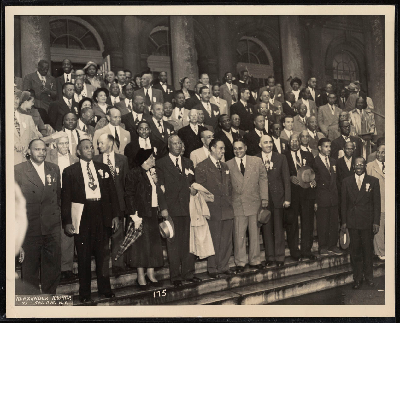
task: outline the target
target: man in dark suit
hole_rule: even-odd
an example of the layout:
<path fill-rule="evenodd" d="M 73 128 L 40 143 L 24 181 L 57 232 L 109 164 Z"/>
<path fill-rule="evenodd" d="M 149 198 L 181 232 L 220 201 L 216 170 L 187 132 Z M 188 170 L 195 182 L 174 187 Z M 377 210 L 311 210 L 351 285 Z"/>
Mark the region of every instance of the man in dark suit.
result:
<path fill-rule="evenodd" d="M 120 110 L 121 114 L 121 116 L 123 116 L 132 112 L 133 108 L 134 87 L 132 83 L 127 83 L 127 84 L 123 86 L 123 100 L 121 97 L 119 102 L 115 104 L 115 108 L 116 107 Z"/>
<path fill-rule="evenodd" d="M 211 96 L 209 87 L 200 87 L 200 94 L 201 102 L 195 105 L 193 108 L 194 109 L 203 111 L 204 117 L 204 124 L 212 126 L 214 132 L 218 124 L 218 118 L 220 114 L 219 107 L 209 102 Z"/>
<path fill-rule="evenodd" d="M 315 159 L 315 179 L 317 184 L 316 189 L 316 199 L 315 204 L 318 235 L 318 242 L 319 252 L 322 256 L 331 254 L 341 255 L 342 251 L 337 247 L 338 237 L 338 204 L 337 173 L 336 160 L 330 157 L 331 145 L 331 141 L 326 138 L 321 138 L 318 144 L 319 154 Z"/>
<path fill-rule="evenodd" d="M 23 82 L 23 91 L 29 91 L 30 89 L 34 90 L 35 96 L 35 103 L 38 108 L 42 108 L 48 111 L 50 103 L 57 99 L 57 92 L 56 81 L 54 77 L 48 74 L 49 68 L 49 62 L 45 60 L 40 60 L 38 64 L 38 70 L 32 73 L 25 76 Z"/>
<path fill-rule="evenodd" d="M 151 106 L 155 103 L 163 103 L 164 101 L 163 96 L 163 92 L 160 90 L 152 87 L 151 84 L 152 78 L 152 74 L 147 72 L 141 73 L 141 78 L 142 88 L 135 91 L 134 93 L 134 97 L 139 96 L 143 97 L 145 104 L 150 111 Z"/>
<path fill-rule="evenodd" d="M 339 125 L 341 136 L 332 141 L 332 151 L 331 156 L 336 159 L 343 157 L 345 144 L 349 142 L 354 143 L 354 157 L 361 157 L 362 149 L 362 142 L 360 138 L 356 136 L 350 136 L 351 125 L 349 121 L 345 120 L 340 120 Z"/>
<path fill-rule="evenodd" d="M 30 160 L 14 166 L 15 180 L 20 187 L 26 201 L 26 208 L 28 223 L 28 228 L 21 251 L 22 260 L 22 279 L 23 283 L 20 294 L 40 294 L 39 284 L 42 293 L 55 294 L 60 279 L 61 269 L 60 204 L 61 187 L 60 182 L 60 174 L 58 166 L 45 160 L 47 151 L 45 143 L 40 139 L 35 139 L 30 142 L 28 150 Z"/>
<path fill-rule="evenodd" d="M 265 124 L 265 117 L 262 115 L 256 115 L 254 119 L 254 129 L 250 130 L 249 132 L 245 134 L 244 138 L 247 148 L 246 154 L 253 156 L 259 154 L 260 146 L 260 140 L 263 135 L 267 134 L 264 128 Z"/>
<path fill-rule="evenodd" d="M 157 89 L 162 91 L 163 95 L 164 102 L 168 102 L 172 103 L 174 96 L 174 89 L 172 85 L 168 85 L 167 82 L 167 72 L 163 71 L 159 73 L 158 77 L 159 83 L 153 85 L 153 88 Z"/>
<path fill-rule="evenodd" d="M 309 166 L 314 170 L 314 157 L 308 152 L 304 152 L 300 150 L 300 143 L 297 135 L 293 135 L 289 142 L 289 150 L 285 154 L 287 158 L 291 183 L 291 206 L 287 209 L 286 218 L 287 239 L 291 257 L 298 261 L 300 258 L 307 258 L 311 260 L 315 260 L 316 256 L 312 254 L 311 250 L 313 242 L 314 208 L 315 199 L 316 195 L 315 190 L 316 183 L 314 179 L 308 188 L 304 188 L 300 185 L 300 181 L 297 177 L 297 171 L 303 166 Z M 298 250 L 299 238 L 299 231 L 298 218 L 299 214 L 301 218 L 301 247 L 300 251 Z"/>
<path fill-rule="evenodd" d="M 94 149 L 90 140 L 84 139 L 78 145 L 77 151 L 80 161 L 66 168 L 63 173 L 62 202 L 61 200 L 62 223 L 66 234 L 74 236 L 78 259 L 79 291 L 79 298 L 82 303 L 91 302 L 91 256 L 94 252 L 96 266 L 98 293 L 108 298 L 116 297 L 111 288 L 109 274 L 109 268 L 104 266 L 105 249 L 110 236 L 110 230 L 117 231 L 119 226 L 119 218 L 120 214 L 118 198 L 116 190 L 109 167 L 105 164 L 93 161 Z M 84 208 L 78 226 L 74 226 L 72 207 L 73 203 L 78 203 Z"/>
<path fill-rule="evenodd" d="M 310 90 L 311 96 L 311 100 L 312 100 L 316 103 L 317 103 L 317 99 L 321 96 L 320 91 L 320 90 L 316 88 L 317 84 L 317 80 L 315 77 L 311 77 L 308 81 L 308 86 L 306 87 Z"/>
<path fill-rule="evenodd" d="M 284 154 L 289 149 L 289 145 L 288 140 L 285 139 L 280 137 L 282 130 L 280 123 L 274 123 L 272 126 L 271 132 L 271 136 L 273 141 L 273 147 L 272 151 L 276 152 L 280 154 Z"/>
<path fill-rule="evenodd" d="M 74 77 L 71 72 L 73 67 L 72 62 L 68 59 L 64 59 L 62 62 L 62 67 L 63 73 L 62 75 L 57 77 L 56 80 L 57 99 L 61 101 L 63 96 L 63 92 L 62 88 L 64 84 L 65 83 L 69 82 L 74 83 Z"/>
<path fill-rule="evenodd" d="M 250 131 L 253 126 L 254 110 L 252 105 L 248 103 L 250 96 L 250 90 L 245 86 L 240 89 L 240 100 L 237 102 L 231 105 L 230 110 L 231 115 L 238 114 L 240 118 L 240 129 L 246 131 Z"/>
<path fill-rule="evenodd" d="M 104 134 L 98 138 L 98 146 L 101 154 L 94 156 L 93 160 L 96 162 L 105 164 L 109 167 L 115 186 L 119 203 L 119 208 L 120 212 L 119 217 L 119 227 L 111 236 L 111 253 L 108 244 L 105 249 L 104 268 L 109 267 L 110 257 L 111 255 L 112 267 L 124 267 L 124 259 L 122 256 L 115 262 L 115 257 L 124 238 L 124 221 L 125 203 L 124 199 L 125 183 L 125 177 L 129 171 L 128 160 L 126 156 L 121 154 L 115 153 L 113 149 L 115 140 L 112 135 Z"/>
<path fill-rule="evenodd" d="M 79 120 L 78 118 L 77 127 L 78 129 L 84 132 L 85 132 L 92 140 L 94 135 L 95 129 L 91 124 L 95 117 L 94 112 L 91 108 L 82 108 L 80 111 Z"/>
<path fill-rule="evenodd" d="M 380 226 L 381 200 L 379 182 L 378 178 L 366 174 L 366 164 L 364 158 L 355 158 L 355 174 L 344 179 L 342 185 L 342 197 L 341 202 L 342 224 L 341 228 L 344 233 L 348 229 L 350 237 L 350 259 L 353 270 L 354 282 L 353 289 L 359 289 L 364 276 L 368 286 L 373 287 L 373 236 L 379 232 Z"/>
<path fill-rule="evenodd" d="M 346 91 L 345 89 L 341 89 L 338 99 L 338 105 L 340 109 L 344 110 L 346 105 L 347 98 L 346 95 Z"/>
<path fill-rule="evenodd" d="M 215 139 L 222 140 L 225 146 L 225 154 L 224 152 L 226 162 L 233 158 L 234 158 L 233 147 L 233 142 L 241 137 L 238 132 L 233 132 L 231 128 L 232 124 L 231 125 L 231 120 L 228 115 L 224 114 L 219 117 L 218 121 L 219 125 L 219 129 L 215 135 Z"/>
<path fill-rule="evenodd" d="M 200 91 L 200 90 L 204 85 L 200 82 L 198 82 L 195 87 L 195 95 L 187 99 L 185 103 L 185 108 L 189 110 L 193 109 L 195 106 L 201 102 Z"/>
<path fill-rule="evenodd" d="M 256 155 L 262 159 L 266 168 L 268 176 L 269 201 L 268 208 L 272 214 L 267 224 L 262 225 L 262 230 L 265 252 L 266 262 L 266 266 L 270 266 L 276 261 L 278 268 L 284 264 L 285 256 L 285 241 L 283 221 L 284 209 L 290 207 L 291 201 L 291 188 L 289 170 L 286 157 L 282 154 L 273 151 L 274 142 L 270 135 L 263 135 L 260 140 L 261 152 Z"/>
<path fill-rule="evenodd" d="M 68 82 L 64 84 L 62 89 L 63 95 L 62 99 L 50 103 L 48 111 L 48 115 L 51 125 L 56 131 L 60 131 L 62 128 L 64 115 L 68 113 L 73 113 L 78 116 L 78 105 L 73 98 L 74 92 L 74 84 Z"/>
<path fill-rule="evenodd" d="M 333 88 L 332 84 L 328 83 L 327 83 L 323 91 L 322 89 L 320 93 L 320 96 L 317 97 L 316 103 L 317 107 L 320 107 L 325 105 L 328 104 L 328 100 L 329 94 L 332 94 L 333 92 Z M 334 103 L 337 104 L 336 100 L 336 98 Z"/>
<path fill-rule="evenodd" d="M 237 114 L 231 114 L 231 129 L 232 133 L 237 134 L 242 138 L 243 138 L 246 132 L 244 130 L 240 129 L 241 121 L 240 116 Z"/>
<path fill-rule="evenodd" d="M 175 134 L 168 138 L 168 143 L 169 153 L 161 159 L 156 161 L 156 167 L 158 179 L 160 184 L 165 191 L 165 198 L 169 215 L 172 219 L 174 226 L 174 240 L 167 240 L 168 259 L 169 257 L 170 278 L 175 287 L 181 286 L 183 280 L 194 282 L 198 282 L 202 280 L 194 275 L 195 269 L 194 262 L 196 257 L 189 252 L 190 226 L 190 219 L 189 206 L 190 196 L 196 194 L 196 190 L 190 187 L 194 181 L 194 169 L 192 161 L 186 158 L 181 156 L 182 148 L 182 140 Z"/>
<path fill-rule="evenodd" d="M 110 84 L 110 86 L 109 97 L 107 98 L 106 103 L 107 104 L 110 106 L 114 106 L 116 107 L 122 100 L 120 96 L 121 94 L 119 85 L 115 82 L 114 82 Z"/>
<path fill-rule="evenodd" d="M 184 157 L 189 158 L 192 151 L 197 149 L 203 147 L 200 135 L 200 131 L 207 130 L 207 128 L 198 126 L 197 113 L 198 111 L 192 108 L 189 112 L 189 119 L 190 121 L 189 125 L 185 126 L 178 131 L 178 135 L 182 141 L 185 148 Z"/>
<path fill-rule="evenodd" d="M 344 149 L 344 156 L 337 160 L 337 178 L 336 176 L 339 201 L 339 216 L 341 222 L 341 193 L 342 183 L 345 178 L 355 173 L 354 168 L 354 162 L 355 158 L 354 156 L 355 144 L 350 141 L 345 144 Z"/>
<path fill-rule="evenodd" d="M 132 111 L 128 113 L 121 116 L 121 122 L 125 124 L 125 129 L 129 131 L 132 137 L 137 136 L 137 126 L 140 121 L 145 120 L 150 120 L 151 118 L 150 114 L 146 110 L 144 99 L 142 96 L 135 96 L 132 103 Z"/>
<path fill-rule="evenodd" d="M 294 93 L 290 92 L 286 92 L 285 95 L 285 100 L 282 104 L 282 110 L 284 115 L 286 116 L 290 116 L 295 117 L 293 116 L 297 115 L 297 110 L 296 110 L 294 105 L 295 101 L 295 97 Z"/>
<path fill-rule="evenodd" d="M 63 170 L 69 166 L 79 161 L 78 157 L 69 152 L 69 138 L 67 132 L 61 131 L 56 135 L 55 142 L 56 148 L 48 150 L 46 160 L 57 165 L 60 170 L 60 176 L 62 177 Z M 67 280 L 75 278 L 73 271 L 74 243 L 73 236 L 67 236 L 60 225 L 61 237 L 61 279 Z M 62 178 L 61 180 L 61 188 L 62 186 Z"/>
<path fill-rule="evenodd" d="M 208 274 L 215 279 L 219 274 L 231 275 L 235 273 L 229 269 L 229 260 L 232 253 L 233 245 L 232 246 L 233 220 L 234 216 L 232 204 L 232 185 L 228 167 L 225 163 L 221 161 L 225 151 L 225 146 L 223 140 L 213 139 L 210 143 L 209 147 L 210 151 L 210 156 L 206 159 L 198 164 L 195 170 L 195 180 L 213 194 L 214 201 L 208 203 L 210 213 L 210 217 L 208 223 L 215 251 L 215 255 L 208 257 L 207 262 Z"/>

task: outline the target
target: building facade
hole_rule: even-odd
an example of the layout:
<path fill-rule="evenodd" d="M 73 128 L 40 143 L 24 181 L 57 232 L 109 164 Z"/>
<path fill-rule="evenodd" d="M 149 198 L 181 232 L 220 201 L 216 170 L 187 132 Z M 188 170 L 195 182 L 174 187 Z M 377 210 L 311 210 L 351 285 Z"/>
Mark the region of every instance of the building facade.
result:
<path fill-rule="evenodd" d="M 121 69 L 129 69 L 135 74 L 149 68 L 154 72 L 167 71 L 169 82 L 179 89 L 179 79 L 188 76 L 193 84 L 198 78 L 199 74 L 205 72 L 209 74 L 211 82 L 221 81 L 226 71 L 238 72 L 247 68 L 262 87 L 268 76 L 272 74 L 285 90 L 289 89 L 290 77 L 300 77 L 305 85 L 309 77 L 316 76 L 320 89 L 329 81 L 338 89 L 355 80 L 361 81 L 363 90 L 374 100 L 378 133 L 384 131 L 385 91 L 384 16 L 177 16 L 112 16 L 100 15 L 95 16 L 17 16 L 14 21 L 15 55 L 15 76 L 20 78 L 36 70 L 38 60 L 43 59 L 51 61 L 51 72 L 53 76 L 61 75 L 61 63 L 64 58 L 70 59 L 76 69 L 90 60 L 101 64 L 106 63 L 114 71 Z"/>

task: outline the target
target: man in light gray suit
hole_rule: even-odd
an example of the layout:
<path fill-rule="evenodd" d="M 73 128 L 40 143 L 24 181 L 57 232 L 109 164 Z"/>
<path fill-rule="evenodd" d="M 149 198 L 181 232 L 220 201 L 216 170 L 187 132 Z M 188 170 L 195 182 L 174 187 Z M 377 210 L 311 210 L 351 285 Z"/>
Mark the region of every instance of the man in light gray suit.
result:
<path fill-rule="evenodd" d="M 258 213 L 261 207 L 266 209 L 268 205 L 268 179 L 267 172 L 263 163 L 259 157 L 245 155 L 247 148 L 245 144 L 242 140 L 236 140 L 233 144 L 233 150 L 235 157 L 227 162 L 231 178 L 233 188 L 232 201 L 234 212 L 234 257 L 237 268 L 237 272 L 242 272 L 246 264 L 246 236 L 247 228 L 249 231 L 249 264 L 260 269 L 262 268 L 260 256 L 259 229 L 257 225 Z"/>
<path fill-rule="evenodd" d="M 326 137 L 332 141 L 340 136 L 339 129 L 339 117 L 342 110 L 335 104 L 336 100 L 336 96 L 333 92 L 328 95 L 328 103 L 318 108 L 318 124 L 322 132 Z"/>

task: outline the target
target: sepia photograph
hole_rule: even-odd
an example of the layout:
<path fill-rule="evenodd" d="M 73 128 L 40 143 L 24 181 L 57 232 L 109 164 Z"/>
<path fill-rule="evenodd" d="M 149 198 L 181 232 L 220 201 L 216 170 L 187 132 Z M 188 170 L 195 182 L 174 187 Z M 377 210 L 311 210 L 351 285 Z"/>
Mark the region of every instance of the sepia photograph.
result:
<path fill-rule="evenodd" d="M 8 6 L 6 10 L 6 44 L 7 318 L 101 317 L 308 317 L 389 317 L 394 315 L 395 263 L 395 216 L 394 6 L 242 6 L 218 6 L 46 6 Z M 384 151 L 388 132 L 388 159 Z M 385 178 L 389 178 L 389 190 L 385 191 Z"/>

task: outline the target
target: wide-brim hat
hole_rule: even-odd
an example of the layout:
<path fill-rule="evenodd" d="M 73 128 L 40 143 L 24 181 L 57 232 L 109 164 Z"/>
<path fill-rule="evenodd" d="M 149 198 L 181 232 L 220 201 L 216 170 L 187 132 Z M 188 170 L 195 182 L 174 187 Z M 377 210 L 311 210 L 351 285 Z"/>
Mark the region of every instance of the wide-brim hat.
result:
<path fill-rule="evenodd" d="M 358 88 L 356 84 L 354 83 L 350 83 L 349 85 L 345 87 L 348 91 L 353 92 L 358 90 Z"/>
<path fill-rule="evenodd" d="M 300 168 L 299 169 L 297 173 L 297 177 L 299 181 L 300 186 L 303 188 L 309 188 L 310 186 L 310 182 L 314 180 L 315 178 L 315 173 L 310 166 L 304 166 Z"/>
<path fill-rule="evenodd" d="M 344 234 L 342 230 L 340 232 L 339 243 L 340 241 L 340 247 L 343 249 L 347 249 L 349 246 L 350 242 L 350 238 L 348 229 L 346 227 L 346 230 Z"/>
<path fill-rule="evenodd" d="M 172 242 L 175 238 L 175 234 L 174 225 L 172 220 L 170 216 L 169 215 L 166 219 L 159 224 L 159 228 L 161 236 L 166 239 Z"/>
<path fill-rule="evenodd" d="M 83 70 L 86 70 L 90 66 L 92 65 L 96 67 L 97 70 L 98 66 L 97 63 L 93 62 L 94 61 L 89 61 L 85 66 L 84 68 L 83 66 Z"/>
<path fill-rule="evenodd" d="M 259 226 L 266 224 L 269 222 L 271 216 L 271 212 L 267 209 L 261 208 L 258 213 L 258 218 L 257 222 Z"/>

